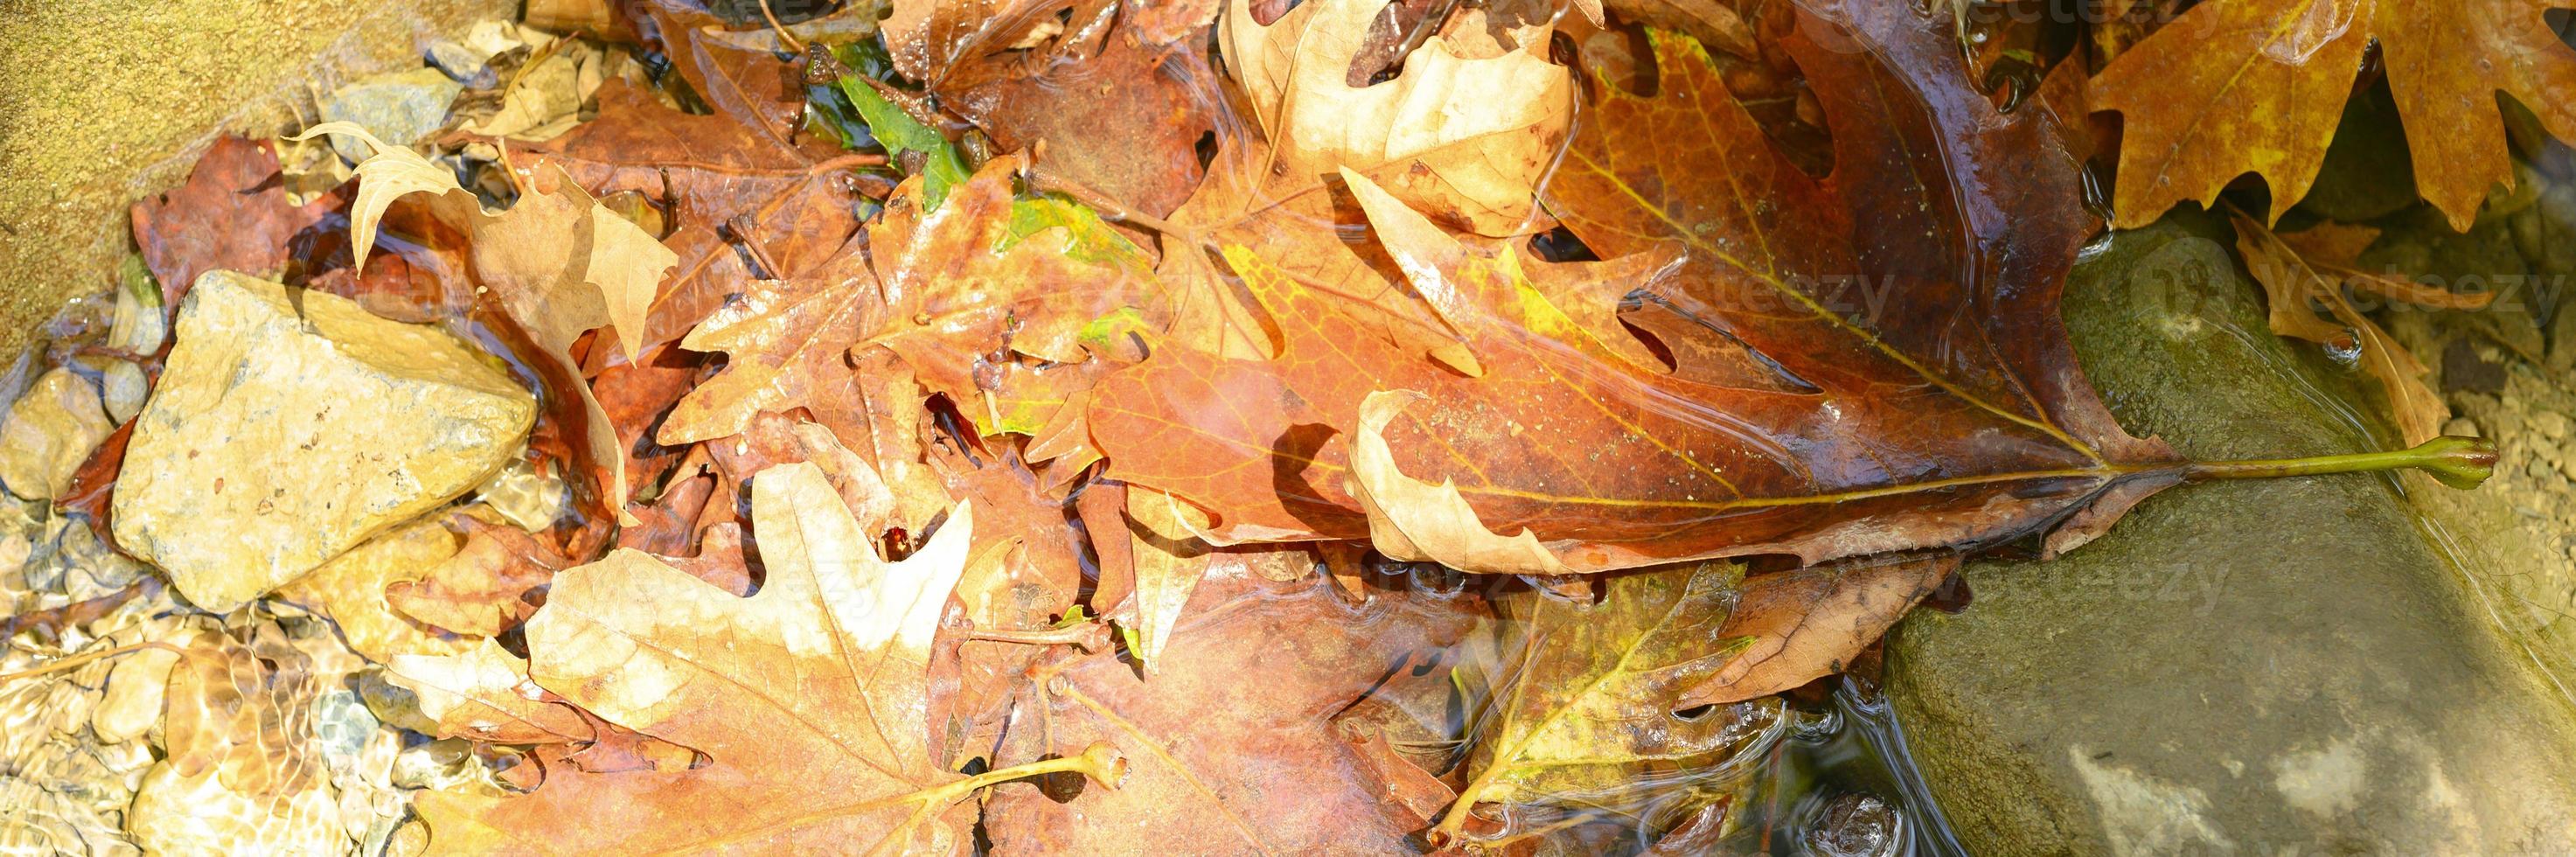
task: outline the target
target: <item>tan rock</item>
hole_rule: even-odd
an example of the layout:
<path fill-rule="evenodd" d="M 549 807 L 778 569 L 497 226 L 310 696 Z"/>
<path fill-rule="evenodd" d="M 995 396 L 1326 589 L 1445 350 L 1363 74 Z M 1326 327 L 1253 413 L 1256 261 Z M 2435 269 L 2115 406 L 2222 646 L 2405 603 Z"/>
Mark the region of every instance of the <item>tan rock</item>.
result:
<path fill-rule="evenodd" d="M 0 420 L 0 480 L 10 492 L 27 499 L 50 500 L 64 491 L 78 467 L 112 430 L 97 391 L 85 380 L 66 369 L 56 368 L 41 376 Z"/>
<path fill-rule="evenodd" d="M 375 534 L 444 504 L 493 476 L 520 445 L 536 414 L 534 396 L 511 380 L 495 359 L 435 327 L 396 323 L 368 314 L 352 302 L 222 270 L 200 276 L 181 309 L 167 365 L 135 428 L 115 495 L 114 533 L 121 547 L 166 569 L 178 591 L 202 609 L 227 612 L 303 574 Z"/>

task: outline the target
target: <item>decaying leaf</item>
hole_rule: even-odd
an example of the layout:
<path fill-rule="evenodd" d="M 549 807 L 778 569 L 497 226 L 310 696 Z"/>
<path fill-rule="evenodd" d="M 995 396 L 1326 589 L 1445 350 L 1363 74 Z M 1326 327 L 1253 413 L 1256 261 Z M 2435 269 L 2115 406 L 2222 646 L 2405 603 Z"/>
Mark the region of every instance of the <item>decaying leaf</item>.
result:
<path fill-rule="evenodd" d="M 2346 277 L 2339 272 L 2330 274 L 2282 237 L 2241 212 L 2232 212 L 2238 248 L 2255 278 L 2264 288 L 2269 308 L 2267 320 L 2272 332 L 2356 353 L 2360 367 L 2376 381 L 2387 399 L 2389 414 L 2406 443 L 2421 443 L 2439 436 L 2450 409 L 2424 380 L 2430 370 L 2375 322 L 2355 308 L 2342 290 Z M 2306 235 L 2311 249 L 2333 254 L 2334 234 Z M 2359 246 L 2346 247 L 2338 258 L 2346 263 L 2368 243 L 2369 235 L 2347 233 L 2359 238 Z M 2317 307 L 2322 307 L 2333 320 L 2319 317 Z"/>
<path fill-rule="evenodd" d="M 1956 554 L 1917 558 L 1866 559 L 1749 577 L 1718 636 L 1741 644 L 1718 672 L 1683 694 L 1677 705 L 1728 704 L 1788 691 L 1819 678 L 1840 673 L 1958 567 Z"/>
<path fill-rule="evenodd" d="M 423 573 L 418 580 L 394 581 L 385 587 L 384 598 L 404 615 L 419 622 L 459 635 L 493 637 L 517 626 L 535 610 L 534 596 L 539 597 L 554 574 L 572 563 L 556 547 L 518 527 L 468 512 L 450 514 L 446 523 L 464 538 L 462 546 Z"/>
<path fill-rule="evenodd" d="M 2264 177 L 2271 194 L 2267 225 L 2305 196 L 2317 175 L 2368 46 L 2376 42 L 2402 119 L 2420 193 L 2465 232 L 2494 184 L 2515 181 L 2497 96 L 2509 95 L 2536 114 L 2558 139 L 2576 139 L 2576 114 L 2564 94 L 2576 86 L 2576 49 L 2568 48 L 2546 16 L 2565 4 L 2551 0 L 2476 0 L 2417 4 L 2395 0 L 2233 0 L 2199 3 L 2111 62 L 2092 83 L 2095 109 L 2121 112 L 2124 129 L 2114 207 L 2117 227 L 2143 226 L 2180 201 L 2210 206 L 2227 183 L 2248 172 Z"/>
<path fill-rule="evenodd" d="M 924 717 L 932 632 L 964 563 L 973 523 L 969 507 L 961 503 L 927 545 L 900 563 L 878 560 L 870 527 L 854 519 L 817 466 L 801 463 L 774 467 L 753 480 L 753 518 L 768 576 L 757 594 L 739 599 L 644 554 L 627 551 L 558 574 L 547 603 L 525 626 L 534 681 L 609 722 L 706 753 L 708 764 L 686 771 L 554 772 L 532 795 L 497 799 L 437 792 L 419 801 L 438 850 L 525 851 L 684 849 L 946 851 L 964 844 L 967 830 L 950 806 L 992 783 L 1034 774 L 1078 770 L 1113 785 L 1123 764 L 1105 746 L 1074 757 L 967 776 L 933 767 Z"/>

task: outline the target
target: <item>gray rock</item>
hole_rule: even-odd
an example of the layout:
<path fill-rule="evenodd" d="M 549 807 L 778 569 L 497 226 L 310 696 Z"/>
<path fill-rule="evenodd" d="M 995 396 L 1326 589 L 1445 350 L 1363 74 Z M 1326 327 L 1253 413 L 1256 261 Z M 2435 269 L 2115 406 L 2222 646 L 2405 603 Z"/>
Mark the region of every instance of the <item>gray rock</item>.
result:
<path fill-rule="evenodd" d="M 226 271 L 201 276 L 180 309 L 176 343 L 132 435 L 114 498 L 113 532 L 120 547 L 167 570 L 176 589 L 198 607 L 225 613 L 293 579 L 379 532 L 446 503 L 496 474 L 524 440 L 535 414 L 534 397 L 511 380 L 494 359 L 435 327 L 397 323 L 370 315 L 345 298 L 316 292 L 290 292 L 281 285 Z"/>
<path fill-rule="evenodd" d="M 1888 640 L 1888 688 L 1922 773 L 1960 837 L 1977 854 L 2496 853 L 2557 850 L 2576 840 L 2576 725 L 2567 700 L 2501 640 L 2442 553 L 2425 540 L 2389 476 L 2343 476 L 2183 486 L 2150 498 L 2102 539 L 2052 563 L 1979 562 L 1967 569 L 1975 603 L 1959 616 L 1917 611 Z M 2090 255 L 2070 280 L 2065 313 L 2086 368 L 2126 427 L 2206 459 L 2351 452 L 2377 446 L 2344 395 L 2355 379 L 2265 330 L 2258 292 L 2234 261 L 2224 223 L 2176 216 Z"/>
<path fill-rule="evenodd" d="M 371 76 L 337 89 L 321 107 L 324 121 L 349 121 L 361 126 L 391 145 L 408 145 L 437 129 L 445 122 L 448 109 L 463 87 L 436 67 L 422 67 L 406 71 Z M 332 135 L 333 146 L 345 159 L 360 161 L 370 154 L 364 144 L 347 135 Z"/>
<path fill-rule="evenodd" d="M 485 89 L 498 85 L 497 74 L 486 65 L 492 54 L 477 49 L 460 41 L 451 39 L 439 39 L 431 42 L 424 50 L 424 58 L 453 80 L 466 88 Z"/>

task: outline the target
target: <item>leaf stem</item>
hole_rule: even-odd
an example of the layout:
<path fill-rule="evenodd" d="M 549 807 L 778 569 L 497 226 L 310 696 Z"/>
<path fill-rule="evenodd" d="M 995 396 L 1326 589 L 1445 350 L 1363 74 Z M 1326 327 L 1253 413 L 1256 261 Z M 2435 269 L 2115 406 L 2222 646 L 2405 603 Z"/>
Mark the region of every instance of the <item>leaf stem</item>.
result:
<path fill-rule="evenodd" d="M 1073 645 L 1085 651 L 1096 651 L 1106 648 L 1108 643 L 1108 627 L 1093 621 L 1061 628 L 1035 629 L 979 629 L 967 633 L 967 639 L 983 641 L 1035 645 Z"/>
<path fill-rule="evenodd" d="M 152 649 L 166 650 L 184 656 L 188 654 L 187 650 L 167 643 L 157 642 L 144 642 L 93 652 L 88 652 L 62 657 L 33 668 L 9 673 L 0 673 L 0 683 L 71 669 L 99 660 Z"/>
<path fill-rule="evenodd" d="M 2266 459 L 2193 463 L 2184 468 L 2183 477 L 2191 481 L 2219 479 L 2265 478 L 2418 468 L 2450 488 L 2474 489 L 2490 475 L 2499 455 L 2493 443 L 2487 439 L 2445 435 L 2408 449 L 2401 450 L 2283 459 Z"/>
<path fill-rule="evenodd" d="M 1122 785 L 1128 769 L 1127 761 L 1115 747 L 1106 742 L 1094 742 L 1078 755 L 1030 762 L 992 770 L 920 792 L 917 796 L 926 799 L 931 806 L 943 805 L 980 789 L 1010 781 L 1069 771 L 1078 772 L 1114 791 Z"/>

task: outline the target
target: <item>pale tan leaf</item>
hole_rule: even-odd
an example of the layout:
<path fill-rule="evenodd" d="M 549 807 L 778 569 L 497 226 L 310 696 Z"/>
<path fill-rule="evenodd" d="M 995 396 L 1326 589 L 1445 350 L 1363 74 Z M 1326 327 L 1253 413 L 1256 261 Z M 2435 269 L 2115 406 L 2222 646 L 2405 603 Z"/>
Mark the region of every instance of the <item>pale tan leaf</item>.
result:
<path fill-rule="evenodd" d="M 1527 529 L 1507 538 L 1486 528 L 1450 479 L 1436 486 L 1403 475 L 1384 437 L 1385 428 L 1408 404 L 1426 397 L 1415 391 L 1379 391 L 1369 394 L 1360 407 L 1358 431 L 1353 439 L 1351 484 L 1347 488 L 1367 514 L 1372 544 L 1383 554 L 1399 560 L 1436 562 L 1459 570 L 1484 573 L 1565 574 L 1568 568 Z"/>
<path fill-rule="evenodd" d="M 1234 77 L 1244 85 L 1282 169 L 1301 176 L 1324 176 L 1344 167 L 1383 176 L 1399 198 L 1490 235 L 1508 234 L 1532 213 L 1532 188 L 1542 178 L 1571 127 L 1574 88 L 1569 70 L 1545 59 L 1545 39 L 1499 58 L 1464 59 L 1444 36 L 1431 37 L 1406 58 L 1402 75 L 1365 89 L 1348 86 L 1347 72 L 1384 3 L 1371 0 L 1309 0 L 1265 28 L 1255 20 L 1250 3 L 1230 3 L 1221 26 L 1222 52 Z M 1378 174 L 1376 168 L 1418 160 L 1423 169 Z"/>

